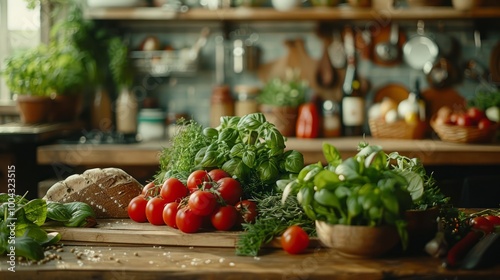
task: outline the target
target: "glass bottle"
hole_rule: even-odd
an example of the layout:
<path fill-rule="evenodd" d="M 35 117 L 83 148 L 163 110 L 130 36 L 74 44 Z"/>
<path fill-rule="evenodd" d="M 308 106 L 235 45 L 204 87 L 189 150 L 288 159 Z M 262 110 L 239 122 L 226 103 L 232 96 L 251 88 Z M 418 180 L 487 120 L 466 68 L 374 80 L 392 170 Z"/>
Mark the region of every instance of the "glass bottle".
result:
<path fill-rule="evenodd" d="M 97 86 L 91 106 L 91 127 L 98 130 L 103 131 L 110 131 L 112 128 L 112 117 L 111 100 L 109 94 L 105 88 L 101 86 Z"/>
<path fill-rule="evenodd" d="M 339 111 L 340 111 L 339 104 L 332 100 L 325 100 L 322 104 L 323 119 L 322 126 L 322 133 L 323 137 L 329 138 L 334 137 L 340 137 L 341 133 L 342 126 Z"/>
<path fill-rule="evenodd" d="M 137 100 L 132 92 L 128 88 L 124 86 L 121 90 L 116 101 L 116 131 L 125 134 L 133 134 L 137 132 L 137 126 L 138 105 Z"/>
<path fill-rule="evenodd" d="M 345 90 L 342 100 L 342 113 L 343 135 L 346 136 L 359 136 L 363 134 L 363 128 L 365 116 L 365 109 L 364 111 L 365 104 L 364 99 L 360 91 L 360 82 L 356 79 L 353 80 L 350 92 Z"/>
<path fill-rule="evenodd" d="M 418 113 L 420 121 L 425 121 L 427 116 L 426 111 L 426 103 L 422 96 L 422 94 L 420 88 L 420 80 L 417 78 L 415 82 L 414 88 L 412 92 L 414 96 L 416 102 L 418 106 Z"/>

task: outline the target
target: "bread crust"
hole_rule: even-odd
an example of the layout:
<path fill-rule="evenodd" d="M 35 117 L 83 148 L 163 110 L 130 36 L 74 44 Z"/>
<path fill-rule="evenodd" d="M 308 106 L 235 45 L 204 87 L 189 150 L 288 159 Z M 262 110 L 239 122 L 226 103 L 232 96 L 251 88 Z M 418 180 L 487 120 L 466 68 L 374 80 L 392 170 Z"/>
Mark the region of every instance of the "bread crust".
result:
<path fill-rule="evenodd" d="M 95 212 L 97 218 L 128 218 L 127 207 L 130 200 L 138 195 L 142 192 L 142 185 L 130 175 L 121 169 L 117 168 L 93 168 L 85 171 L 81 174 L 75 174 L 68 177 L 64 180 L 56 183 L 50 187 L 44 198 L 48 201 L 62 202 L 62 203 L 78 201 L 87 203 L 92 207 Z"/>

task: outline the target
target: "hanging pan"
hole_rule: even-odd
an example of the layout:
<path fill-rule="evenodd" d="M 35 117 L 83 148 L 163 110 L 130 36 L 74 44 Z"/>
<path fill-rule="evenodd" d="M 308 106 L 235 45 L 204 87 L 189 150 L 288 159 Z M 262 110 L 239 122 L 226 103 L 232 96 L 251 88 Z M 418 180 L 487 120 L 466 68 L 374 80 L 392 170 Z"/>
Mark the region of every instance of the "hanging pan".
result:
<path fill-rule="evenodd" d="M 409 39 L 404 45 L 403 48 L 404 59 L 407 64 L 411 67 L 417 70 L 423 70 L 425 65 L 429 63 L 434 64 L 438 56 L 439 52 L 438 46 L 435 41 L 425 34 L 424 29 L 424 22 L 420 19 L 417 24 L 417 34 Z"/>

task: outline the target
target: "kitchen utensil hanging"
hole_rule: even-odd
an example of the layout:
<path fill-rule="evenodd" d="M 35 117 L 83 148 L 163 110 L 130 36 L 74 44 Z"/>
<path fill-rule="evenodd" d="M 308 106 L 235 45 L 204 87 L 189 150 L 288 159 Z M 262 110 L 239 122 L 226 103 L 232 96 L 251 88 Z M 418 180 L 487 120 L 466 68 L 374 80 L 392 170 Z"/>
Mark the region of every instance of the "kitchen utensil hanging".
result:
<path fill-rule="evenodd" d="M 430 38 L 430 36 L 426 35 L 424 29 L 425 25 L 423 21 L 419 20 L 417 23 L 417 34 L 409 39 L 404 45 L 403 48 L 404 59 L 407 64 L 411 67 L 417 70 L 423 70 L 425 65 L 429 63 L 433 64 L 436 60 L 439 54 L 439 50 L 438 46 L 435 41 Z"/>
<path fill-rule="evenodd" d="M 391 23 L 390 27 L 389 40 L 377 43 L 375 46 L 375 55 L 382 61 L 388 63 L 394 62 L 399 56 L 399 48 L 398 44 L 399 40 L 399 25 L 395 23 Z"/>

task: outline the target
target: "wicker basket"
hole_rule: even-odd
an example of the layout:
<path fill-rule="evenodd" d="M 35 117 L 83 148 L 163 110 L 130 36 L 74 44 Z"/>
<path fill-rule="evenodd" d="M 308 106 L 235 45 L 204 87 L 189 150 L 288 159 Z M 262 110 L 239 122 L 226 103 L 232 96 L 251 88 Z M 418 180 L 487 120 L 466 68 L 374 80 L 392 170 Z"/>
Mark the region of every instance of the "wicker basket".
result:
<path fill-rule="evenodd" d="M 391 123 L 386 123 L 382 120 L 378 119 L 370 119 L 369 124 L 371 135 L 376 138 L 382 138 L 405 139 L 420 139 L 424 138 L 427 130 L 427 126 L 426 122 L 418 122 L 414 124 L 409 124 L 402 120 Z"/>
<path fill-rule="evenodd" d="M 497 124 L 492 125 L 489 129 L 480 129 L 474 126 L 463 126 L 443 124 L 436 124 L 434 117 L 430 123 L 432 128 L 437 134 L 442 141 L 458 143 L 490 143 L 494 141 L 498 127 Z"/>

